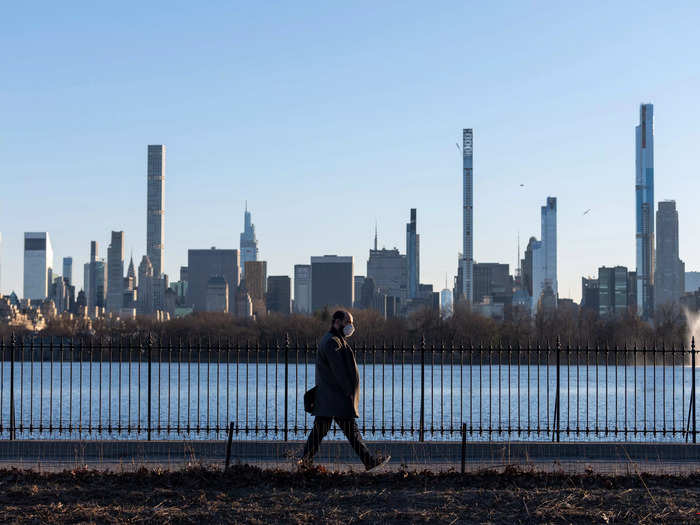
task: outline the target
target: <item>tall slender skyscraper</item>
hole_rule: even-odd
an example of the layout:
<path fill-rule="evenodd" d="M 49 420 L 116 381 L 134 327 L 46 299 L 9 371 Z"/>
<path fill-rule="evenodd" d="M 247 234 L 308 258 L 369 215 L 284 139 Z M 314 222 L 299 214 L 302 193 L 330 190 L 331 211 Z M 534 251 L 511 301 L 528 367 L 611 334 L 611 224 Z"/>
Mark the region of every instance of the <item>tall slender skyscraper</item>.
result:
<path fill-rule="evenodd" d="M 166 149 L 164 145 L 148 145 L 147 162 L 147 254 L 153 268 L 154 279 L 161 277 L 164 269 L 164 194 L 165 160 Z"/>
<path fill-rule="evenodd" d="M 463 299 L 468 303 L 473 303 L 473 190 L 473 131 L 470 127 L 463 129 L 463 142 L 462 146 L 463 162 L 463 235 L 462 258 L 460 262 L 462 278 L 461 289 Z"/>
<path fill-rule="evenodd" d="M 653 104 L 640 104 L 640 123 L 636 128 L 636 182 L 635 186 L 636 198 L 636 264 L 637 286 L 637 308 L 641 317 L 650 318 L 653 313 L 653 293 L 655 260 L 654 245 L 654 142 L 653 123 Z"/>
<path fill-rule="evenodd" d="M 252 223 L 251 214 L 247 209 L 247 202 L 244 214 L 244 230 L 240 235 L 241 272 L 241 277 L 244 277 L 245 271 L 245 263 L 251 261 L 257 261 L 259 253 L 257 239 L 255 233 L 255 227 Z"/>
<path fill-rule="evenodd" d="M 417 298 L 420 280 L 419 263 L 420 258 L 419 237 L 417 233 L 417 210 L 413 207 L 410 211 L 410 221 L 406 226 L 406 248 L 407 284 L 408 294 L 409 298 Z"/>
<path fill-rule="evenodd" d="M 548 197 L 545 206 L 541 206 L 541 238 L 543 243 L 545 271 L 544 278 L 544 284 L 551 286 L 555 299 L 556 299 L 558 292 L 557 263 L 557 201 L 556 197 Z"/>
<path fill-rule="evenodd" d="M 63 278 L 67 285 L 72 285 L 72 271 L 73 261 L 72 257 L 63 257 Z"/>
<path fill-rule="evenodd" d="M 123 231 L 112 231 L 111 236 L 111 242 L 108 248 L 107 271 L 107 311 L 118 313 L 122 307 L 124 294 L 124 235 Z"/>

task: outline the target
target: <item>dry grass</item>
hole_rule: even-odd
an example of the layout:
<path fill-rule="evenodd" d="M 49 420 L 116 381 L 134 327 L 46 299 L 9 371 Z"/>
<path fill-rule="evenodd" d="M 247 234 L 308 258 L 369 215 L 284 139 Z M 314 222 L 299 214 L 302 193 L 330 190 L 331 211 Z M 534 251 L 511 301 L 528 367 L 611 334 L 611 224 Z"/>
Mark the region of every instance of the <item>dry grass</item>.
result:
<path fill-rule="evenodd" d="M 688 476 L 647 475 L 617 476 L 552 474 L 510 469 L 501 472 L 487 471 L 462 475 L 457 473 L 397 472 L 377 474 L 328 472 L 321 468 L 295 472 L 263 470 L 248 466 L 234 466 L 227 472 L 196 467 L 178 471 L 143 470 L 129 473 L 112 473 L 89 470 L 78 470 L 52 473 L 12 470 L 0 470 L 0 521 L 24 523 L 120 523 L 124 522 L 191 523 L 376 523 L 399 522 L 485 523 L 700 523 L 700 473 Z"/>

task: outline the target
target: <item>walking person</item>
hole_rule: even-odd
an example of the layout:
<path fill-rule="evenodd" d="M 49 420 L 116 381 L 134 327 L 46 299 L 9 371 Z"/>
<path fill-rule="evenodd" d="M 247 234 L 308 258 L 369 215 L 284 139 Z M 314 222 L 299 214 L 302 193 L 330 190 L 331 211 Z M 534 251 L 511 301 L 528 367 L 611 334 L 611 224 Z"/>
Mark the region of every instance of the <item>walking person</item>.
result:
<path fill-rule="evenodd" d="M 354 353 L 346 341 L 354 332 L 353 318 L 349 311 L 339 310 L 333 314 L 330 330 L 321 339 L 318 346 L 315 371 L 316 383 L 312 413 L 315 417 L 314 424 L 303 450 L 302 457 L 299 463 L 303 465 L 310 465 L 320 446 L 322 440 L 330 429 L 334 420 L 343 432 L 354 450 L 360 458 L 367 471 L 385 464 L 390 460 L 390 456 L 385 456 L 380 453 L 372 454 L 362 440 L 355 418 L 359 417 L 358 409 L 359 401 L 359 373 Z"/>

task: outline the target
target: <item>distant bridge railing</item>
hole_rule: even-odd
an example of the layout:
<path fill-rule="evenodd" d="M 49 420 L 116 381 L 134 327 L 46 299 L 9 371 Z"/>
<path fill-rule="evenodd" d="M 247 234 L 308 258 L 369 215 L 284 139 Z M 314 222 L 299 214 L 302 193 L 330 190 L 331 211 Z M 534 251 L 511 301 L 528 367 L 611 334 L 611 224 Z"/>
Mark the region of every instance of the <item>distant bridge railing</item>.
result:
<path fill-rule="evenodd" d="M 358 343 L 354 349 L 360 372 L 360 429 L 367 439 L 432 440 L 459 440 L 463 423 L 469 440 L 530 440 L 697 441 L 695 342 L 689 348 L 572 346 L 557 344 L 490 345 L 430 343 L 423 340 L 412 343 Z M 0 439 L 224 439 L 231 422 L 237 439 L 301 439 L 308 433 L 314 418 L 303 411 L 303 393 L 314 385 L 316 344 L 285 340 L 267 344 L 208 338 L 184 339 L 113 337 L 100 339 L 13 337 L 0 341 Z"/>

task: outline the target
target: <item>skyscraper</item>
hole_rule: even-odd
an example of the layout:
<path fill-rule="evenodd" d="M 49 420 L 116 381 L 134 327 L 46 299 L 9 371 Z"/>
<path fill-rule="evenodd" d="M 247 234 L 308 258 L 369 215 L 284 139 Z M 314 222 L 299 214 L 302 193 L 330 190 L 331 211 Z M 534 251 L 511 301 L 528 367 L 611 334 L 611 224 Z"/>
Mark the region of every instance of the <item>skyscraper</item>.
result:
<path fill-rule="evenodd" d="M 372 278 L 378 291 L 385 294 L 390 297 L 398 297 L 400 305 L 405 305 L 408 297 L 408 283 L 407 256 L 400 254 L 398 249 L 395 248 L 390 250 L 386 249 L 376 250 L 370 250 L 367 265 L 367 276 Z M 362 292 L 356 290 L 356 295 Z"/>
<path fill-rule="evenodd" d="M 217 249 L 212 247 L 211 249 L 188 249 L 188 278 L 187 301 L 188 305 L 192 306 L 196 312 L 206 311 L 206 303 L 209 281 L 211 277 L 224 277 L 228 288 L 228 311 L 233 312 L 236 307 L 237 291 L 239 284 L 239 254 L 237 249 Z"/>
<path fill-rule="evenodd" d="M 63 278 L 67 285 L 72 285 L 72 271 L 73 261 L 72 257 L 63 257 Z"/>
<path fill-rule="evenodd" d="M 147 156 L 147 247 L 146 252 L 152 265 L 155 278 L 161 277 L 164 267 L 164 194 L 165 160 L 166 149 L 164 145 L 148 145 Z"/>
<path fill-rule="evenodd" d="M 546 205 L 541 207 L 541 237 L 544 249 L 545 279 L 545 286 L 550 285 L 554 294 L 555 302 L 558 293 L 557 262 L 557 201 L 556 197 L 547 197 Z"/>
<path fill-rule="evenodd" d="M 124 235 L 123 231 L 111 231 L 111 243 L 108 248 L 107 267 L 108 280 L 107 283 L 107 303 L 106 307 L 108 312 L 119 312 L 123 304 L 124 288 Z"/>
<path fill-rule="evenodd" d="M 90 241 L 90 259 L 87 270 L 87 278 L 84 284 L 88 309 L 91 316 L 94 311 L 94 307 L 97 306 L 96 277 L 96 271 L 95 266 L 98 255 L 98 246 L 97 241 Z"/>
<path fill-rule="evenodd" d="M 463 235 L 462 258 L 460 262 L 462 276 L 461 291 L 462 298 L 468 303 L 473 303 L 473 131 L 470 127 L 463 129 L 463 142 L 462 146 L 463 162 Z"/>
<path fill-rule="evenodd" d="M 636 263 L 637 285 L 637 308 L 641 317 L 648 318 L 653 314 L 653 294 L 655 258 L 654 247 L 654 144 L 653 121 L 653 104 L 640 104 L 640 123 L 636 128 L 636 182 L 635 186 L 636 198 Z"/>
<path fill-rule="evenodd" d="M 536 313 L 543 293 L 545 289 L 546 283 L 545 277 L 546 275 L 546 257 L 544 243 L 542 240 L 530 243 L 527 248 L 531 250 L 532 258 L 532 294 L 531 299 L 532 303 L 532 312 Z"/>
<path fill-rule="evenodd" d="M 311 265 L 294 265 L 294 313 L 311 313 Z"/>
<path fill-rule="evenodd" d="M 141 315 L 149 315 L 154 313 L 154 301 L 153 286 L 154 282 L 152 264 L 147 255 L 144 254 L 138 268 L 138 280 L 137 303 L 137 313 Z"/>
<path fill-rule="evenodd" d="M 669 303 L 678 302 L 684 290 L 684 264 L 679 258 L 679 229 L 678 214 L 674 200 L 659 202 L 656 217 L 657 228 L 656 247 L 656 269 L 654 277 L 654 303 L 656 307 Z"/>
<path fill-rule="evenodd" d="M 25 232 L 24 237 L 24 298 L 38 301 L 43 300 L 47 297 L 50 284 L 49 275 L 53 266 L 53 252 L 49 234 L 46 232 Z"/>
<path fill-rule="evenodd" d="M 291 307 L 291 284 L 289 276 L 270 276 L 268 279 L 267 291 L 268 290 L 266 299 L 268 311 L 285 315 L 289 315 Z"/>
<path fill-rule="evenodd" d="M 321 257 L 311 257 L 311 269 L 312 284 L 311 288 L 312 298 L 312 310 L 316 311 L 327 306 L 341 306 L 347 308 L 352 308 L 354 295 L 353 264 L 353 256 L 326 255 Z"/>
<path fill-rule="evenodd" d="M 241 277 L 244 277 L 245 271 L 245 263 L 249 261 L 258 261 L 258 250 L 257 239 L 255 233 L 255 227 L 252 223 L 251 214 L 247 209 L 247 202 L 244 214 L 244 230 L 240 235 L 241 273 Z"/>
<path fill-rule="evenodd" d="M 417 233 L 417 210 L 413 207 L 410 211 L 410 221 L 406 226 L 406 247 L 407 281 L 408 296 L 411 298 L 418 298 L 418 289 L 420 281 L 419 262 L 420 258 L 419 237 Z"/>

